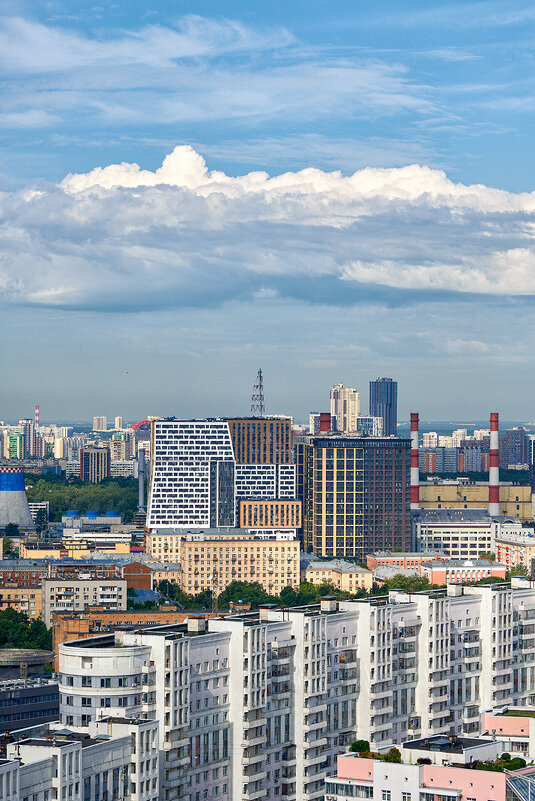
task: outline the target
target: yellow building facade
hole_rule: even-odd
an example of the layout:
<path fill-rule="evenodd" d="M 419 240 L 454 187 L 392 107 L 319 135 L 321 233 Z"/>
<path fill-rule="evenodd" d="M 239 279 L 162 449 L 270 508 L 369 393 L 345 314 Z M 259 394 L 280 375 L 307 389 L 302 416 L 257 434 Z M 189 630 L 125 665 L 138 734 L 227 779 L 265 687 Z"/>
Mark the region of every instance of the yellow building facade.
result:
<path fill-rule="evenodd" d="M 487 484 L 466 485 L 462 484 L 433 484 L 421 483 L 420 488 L 420 508 L 477 509 L 487 508 L 489 500 L 489 489 Z M 504 484 L 499 486 L 500 515 L 517 518 L 524 521 L 533 519 L 531 500 L 531 489 L 529 485 L 510 485 Z"/>
<path fill-rule="evenodd" d="M 26 614 L 30 620 L 36 619 L 41 617 L 42 609 L 42 592 L 41 587 L 29 586 L 24 587 L 16 586 L 2 586 L 0 589 L 0 609 L 12 608 L 16 611 Z"/>
<path fill-rule="evenodd" d="M 126 554 L 130 553 L 130 542 L 111 542 L 103 544 L 80 539 L 65 538 L 59 543 L 46 544 L 21 542 L 19 550 L 19 559 L 59 559 L 63 558 L 86 559 L 96 550 L 103 554 L 110 555 Z"/>
<path fill-rule="evenodd" d="M 372 571 L 361 567 L 357 565 L 347 564 L 338 564 L 331 562 L 318 562 L 313 564 L 309 564 L 301 573 L 303 581 L 317 585 L 325 583 L 329 583 L 338 589 L 349 592 L 355 592 L 360 589 L 371 590 L 373 582 L 373 576 Z"/>
<path fill-rule="evenodd" d="M 300 544 L 298 540 L 284 540 L 264 539 L 247 533 L 225 534 L 208 533 L 201 534 L 148 533 L 145 538 L 145 550 L 159 560 L 180 563 L 180 587 L 188 594 L 197 594 L 216 585 L 219 594 L 233 581 L 260 583 L 268 594 L 277 595 L 287 586 L 298 587 L 300 578 Z"/>

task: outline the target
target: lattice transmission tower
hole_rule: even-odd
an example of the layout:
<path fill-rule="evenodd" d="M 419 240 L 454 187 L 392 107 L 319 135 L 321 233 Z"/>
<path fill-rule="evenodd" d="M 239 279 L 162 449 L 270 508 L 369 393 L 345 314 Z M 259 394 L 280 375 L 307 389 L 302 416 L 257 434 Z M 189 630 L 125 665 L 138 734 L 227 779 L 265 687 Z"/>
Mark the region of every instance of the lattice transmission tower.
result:
<path fill-rule="evenodd" d="M 259 369 L 253 389 L 253 393 L 251 399 L 251 417 L 264 417 L 265 412 L 262 369 Z"/>

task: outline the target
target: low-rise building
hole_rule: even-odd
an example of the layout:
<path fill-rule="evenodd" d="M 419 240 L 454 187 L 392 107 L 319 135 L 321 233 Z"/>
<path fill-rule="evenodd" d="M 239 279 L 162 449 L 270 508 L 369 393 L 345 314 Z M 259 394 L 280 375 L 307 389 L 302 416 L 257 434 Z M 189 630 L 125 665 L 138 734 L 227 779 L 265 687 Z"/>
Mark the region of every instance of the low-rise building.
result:
<path fill-rule="evenodd" d="M 42 582 L 42 617 L 47 627 L 51 627 L 52 619 L 52 612 L 57 611 L 74 613 L 83 611 L 91 606 L 99 606 L 111 610 L 125 610 L 127 602 L 127 581 L 121 578 L 93 579 L 89 577 L 84 579 L 82 574 L 77 579 L 57 578 L 44 578 Z"/>
<path fill-rule="evenodd" d="M 482 734 L 495 737 L 505 743 L 505 751 L 531 759 L 535 756 L 535 707 L 529 706 L 516 707 L 510 706 L 483 712 L 481 719 L 481 730 Z M 531 634 L 535 634 L 535 616 L 534 621 L 530 628 L 532 629 Z"/>
<path fill-rule="evenodd" d="M 0 733 L 59 719 L 59 690 L 57 681 L 48 680 L 43 678 L 27 678 L 25 679 L 14 679 L 0 682 Z"/>
<path fill-rule="evenodd" d="M 505 580 L 507 569 L 505 565 L 489 560 L 450 560 L 442 562 L 423 562 L 419 568 L 419 575 L 428 579 L 431 584 L 443 586 L 449 583 L 468 583 L 492 577 Z"/>
<path fill-rule="evenodd" d="M 101 542 L 97 540 L 89 540 L 85 537 L 80 539 L 70 536 L 66 536 L 59 543 L 38 543 L 25 541 L 20 543 L 19 554 L 22 559 L 40 560 L 39 559 L 51 560 L 68 558 L 79 559 L 87 559 L 96 549 L 102 554 L 117 555 L 130 553 L 130 539 L 121 542 L 113 540 Z"/>
<path fill-rule="evenodd" d="M 394 552 L 386 551 L 373 553 L 366 556 L 367 567 L 371 570 L 383 565 L 391 565 L 407 569 L 418 568 L 421 563 L 425 562 L 441 560 L 446 560 L 448 557 L 443 551 L 431 550 L 430 551 L 410 552 Z"/>
<path fill-rule="evenodd" d="M 485 554 L 493 552 L 495 529 L 497 525 L 486 509 L 470 509 L 431 508 L 418 510 L 413 516 L 413 537 L 416 550 L 422 552 L 433 550 L 444 552 L 448 558 L 459 559 L 479 559 Z"/>
<path fill-rule="evenodd" d="M 301 571 L 301 577 L 303 581 L 318 585 L 319 584 L 328 583 L 341 590 L 349 592 L 355 592 L 360 589 L 371 590 L 373 581 L 372 571 L 342 559 L 335 559 L 326 561 L 310 561 Z"/>
<path fill-rule="evenodd" d="M 488 801 L 489 797 L 497 801 L 506 801 L 506 790 L 512 786 L 508 776 L 503 772 L 474 770 L 476 762 L 495 761 L 504 750 L 504 743 L 496 739 L 434 736 L 423 740 L 411 740 L 404 743 L 401 749 L 401 762 L 387 762 L 374 758 L 347 753 L 338 757 L 336 775 L 330 777 L 325 784 L 325 801 L 345 801 L 349 798 L 371 798 L 386 801 L 455 801 L 462 798 L 478 801 Z M 526 771 L 520 773 L 513 772 L 510 776 L 526 776 Z M 528 775 L 535 778 L 535 768 L 531 767 Z M 508 798 L 518 798 L 512 790 Z"/>

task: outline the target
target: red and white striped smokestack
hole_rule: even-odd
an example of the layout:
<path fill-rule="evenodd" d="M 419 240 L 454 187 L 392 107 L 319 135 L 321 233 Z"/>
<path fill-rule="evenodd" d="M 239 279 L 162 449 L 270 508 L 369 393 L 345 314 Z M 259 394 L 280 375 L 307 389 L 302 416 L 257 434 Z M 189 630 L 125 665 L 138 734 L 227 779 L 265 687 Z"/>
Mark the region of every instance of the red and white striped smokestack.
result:
<path fill-rule="evenodd" d="M 490 516 L 496 516 L 500 513 L 499 490 L 499 437 L 498 433 L 499 421 L 499 416 L 496 412 L 490 414 L 490 442 L 489 465 L 489 504 L 488 508 Z"/>
<path fill-rule="evenodd" d="M 34 420 L 35 427 L 36 429 L 39 425 L 39 405 L 35 405 Z"/>
<path fill-rule="evenodd" d="M 410 458 L 411 462 L 410 479 L 411 485 L 410 490 L 411 510 L 419 510 L 419 413 L 411 413 L 410 417 L 411 425 L 411 453 Z"/>

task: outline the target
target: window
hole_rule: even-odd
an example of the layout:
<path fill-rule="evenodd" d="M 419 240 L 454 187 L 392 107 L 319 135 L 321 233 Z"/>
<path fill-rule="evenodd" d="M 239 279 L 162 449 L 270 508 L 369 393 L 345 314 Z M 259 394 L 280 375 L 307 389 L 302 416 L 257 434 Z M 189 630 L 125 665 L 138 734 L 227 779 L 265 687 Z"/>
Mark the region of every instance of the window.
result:
<path fill-rule="evenodd" d="M 411 801 L 411 793 L 407 792 L 403 792 L 405 793 L 402 793 L 402 801 Z"/>
<path fill-rule="evenodd" d="M 383 790 L 382 793 L 382 801 L 391 801 L 391 791 L 389 790 Z"/>

